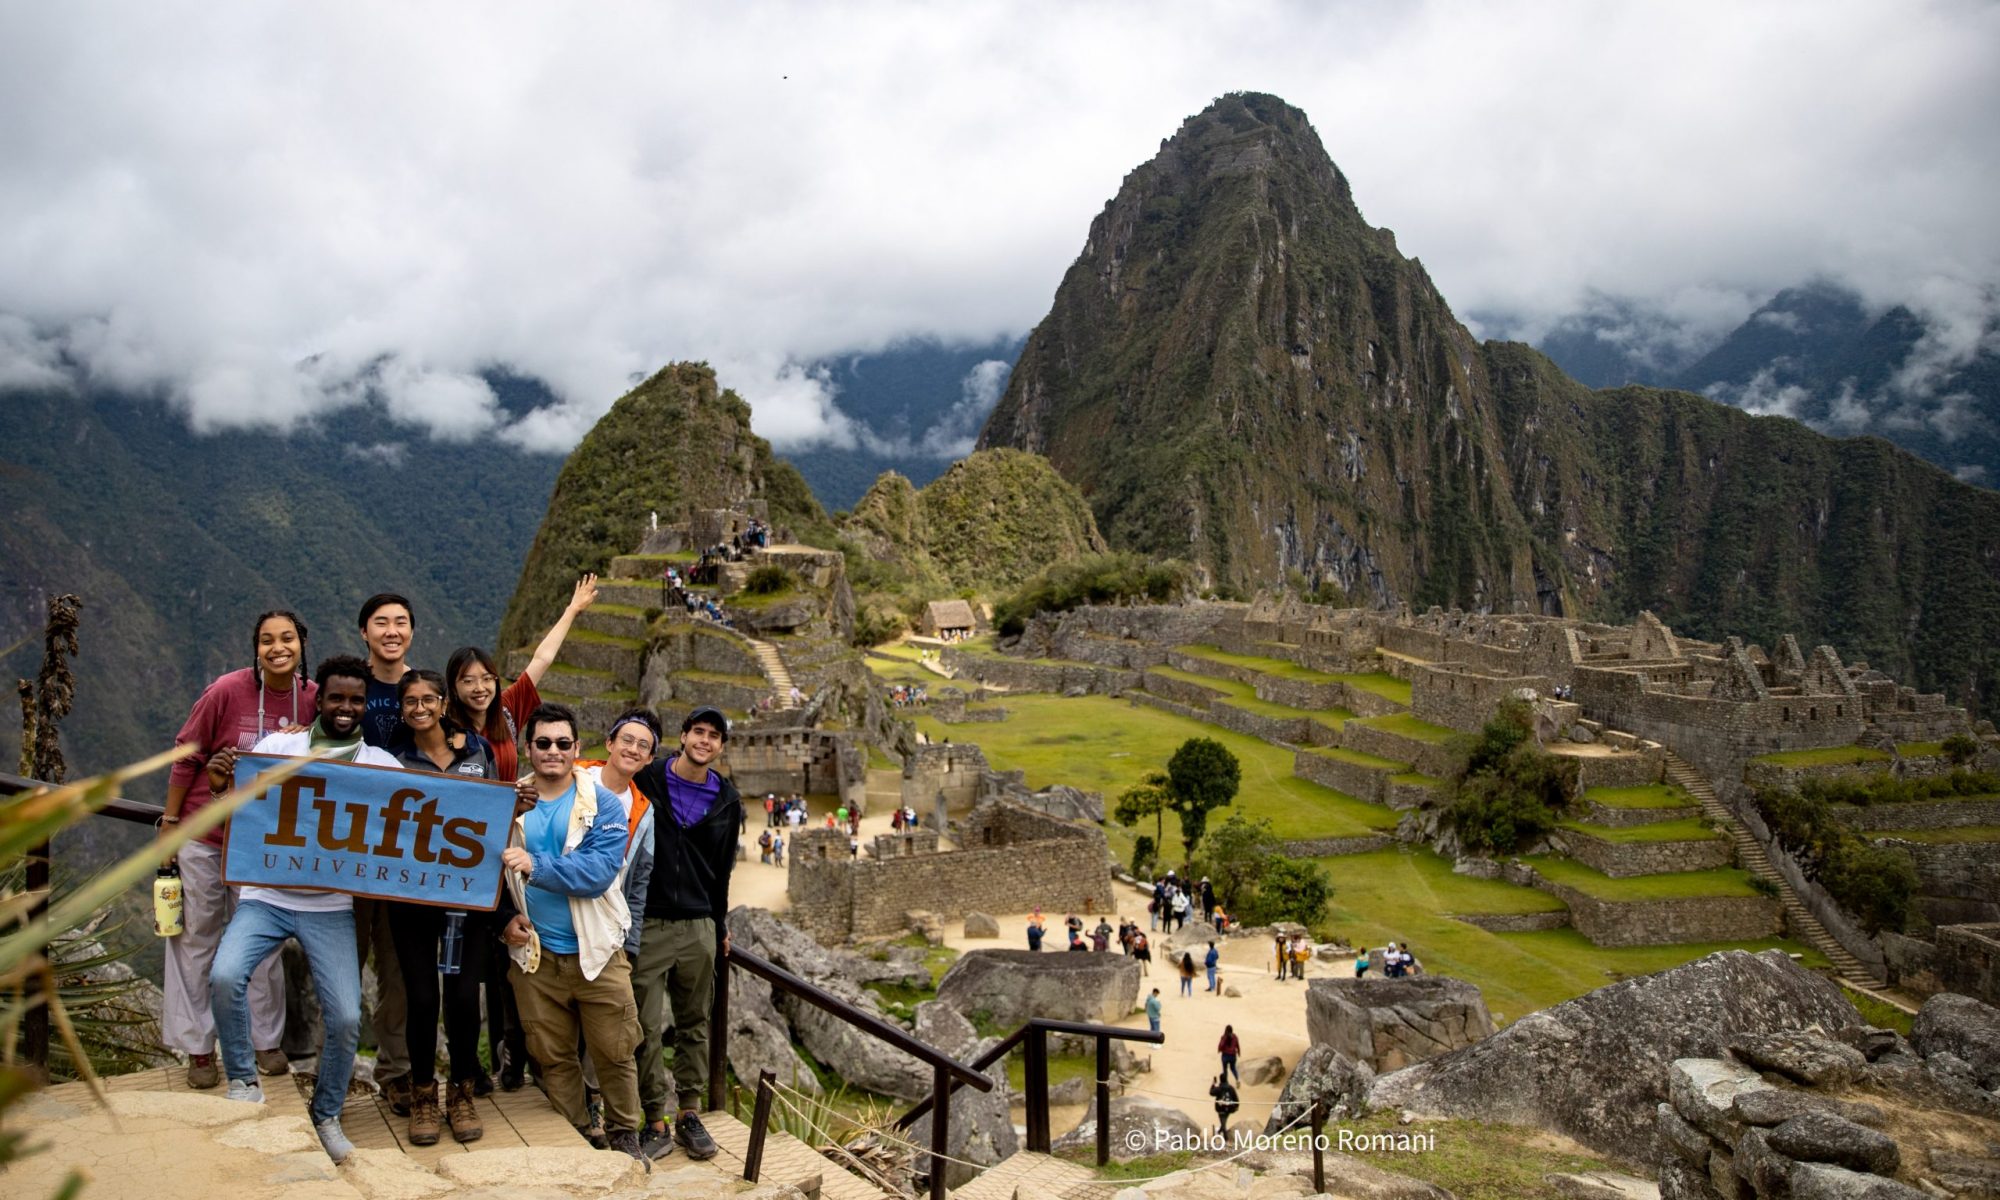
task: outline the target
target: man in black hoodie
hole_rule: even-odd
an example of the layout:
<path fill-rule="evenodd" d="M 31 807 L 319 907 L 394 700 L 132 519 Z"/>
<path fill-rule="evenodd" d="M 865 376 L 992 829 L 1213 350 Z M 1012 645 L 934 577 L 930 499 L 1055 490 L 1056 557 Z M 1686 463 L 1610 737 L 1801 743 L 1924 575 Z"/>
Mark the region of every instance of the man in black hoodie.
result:
<path fill-rule="evenodd" d="M 718 960 L 729 952 L 725 920 L 742 810 L 737 788 L 711 768 L 728 738 L 727 720 L 719 710 L 706 706 L 692 711 L 682 723 L 681 752 L 644 768 L 631 781 L 655 809 L 653 873 L 647 891 L 633 984 L 644 1036 L 638 1051 L 640 1097 L 647 1119 L 641 1146 L 649 1158 L 663 1157 L 678 1140 L 692 1159 L 708 1159 L 718 1150 L 697 1114 L 708 1062 L 713 982 Z M 670 1020 L 674 1032 L 671 1082 L 662 1063 L 660 1039 Z"/>

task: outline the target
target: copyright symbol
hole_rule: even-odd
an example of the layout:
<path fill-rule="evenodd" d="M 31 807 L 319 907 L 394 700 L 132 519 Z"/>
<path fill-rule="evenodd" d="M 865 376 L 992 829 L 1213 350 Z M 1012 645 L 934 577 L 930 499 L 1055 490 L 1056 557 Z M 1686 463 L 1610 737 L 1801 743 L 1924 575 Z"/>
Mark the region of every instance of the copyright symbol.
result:
<path fill-rule="evenodd" d="M 1144 1152 L 1148 1147 L 1149 1138 L 1145 1130 L 1133 1129 L 1126 1134 L 1124 1139 L 1127 1149 L 1133 1152 Z"/>

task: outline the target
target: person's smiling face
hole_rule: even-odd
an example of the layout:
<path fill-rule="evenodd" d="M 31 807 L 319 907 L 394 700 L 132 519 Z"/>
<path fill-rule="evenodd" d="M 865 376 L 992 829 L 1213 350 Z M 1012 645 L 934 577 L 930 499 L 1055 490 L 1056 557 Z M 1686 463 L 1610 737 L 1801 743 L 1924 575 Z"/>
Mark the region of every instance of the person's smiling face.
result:
<path fill-rule="evenodd" d="M 629 721 L 620 727 L 607 746 L 609 761 L 627 775 L 635 774 L 651 762 L 657 743 L 650 730 L 636 721 Z"/>
<path fill-rule="evenodd" d="M 273 616 L 264 620 L 258 628 L 256 637 L 258 662 L 262 669 L 272 674 L 285 675 L 294 672 L 301 664 L 303 647 L 297 626 L 289 617 Z"/>
<path fill-rule="evenodd" d="M 436 726 L 442 714 L 443 697 L 428 680 L 418 680 L 405 690 L 400 701 L 401 720 L 415 733 L 424 733 Z"/>

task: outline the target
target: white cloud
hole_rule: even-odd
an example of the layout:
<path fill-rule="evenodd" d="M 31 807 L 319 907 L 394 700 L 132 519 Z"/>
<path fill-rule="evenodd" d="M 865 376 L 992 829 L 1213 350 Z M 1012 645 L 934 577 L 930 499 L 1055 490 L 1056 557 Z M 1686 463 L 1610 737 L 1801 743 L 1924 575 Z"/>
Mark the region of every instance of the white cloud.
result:
<path fill-rule="evenodd" d="M 1713 384 L 1703 390 L 1712 398 L 1735 406 L 1757 415 L 1772 415 L 1797 418 L 1801 405 L 1812 398 L 1809 389 L 1793 384 L 1781 384 L 1776 380 L 1777 366 L 1768 366 L 1755 374 L 1747 384 L 1739 385 L 1721 383 Z"/>
<path fill-rule="evenodd" d="M 1307 111 L 1371 221 L 1393 228 L 1459 312 L 1499 313 L 1524 330 L 1575 310 L 1592 291 L 1633 298 L 1707 329 L 1799 281 L 1822 276 L 1945 319 L 1931 362 L 1948 364 L 1986 329 L 2000 270 L 2000 226 L 1989 215 L 2000 163 L 1989 114 L 2000 109 L 2000 7 L 1969 0 L 1918 2 L 1377 4 L 1281 2 L 956 5 L 806 4 L 539 6 L 156 2 L 8 5 L 0 29 L 0 383 L 76 382 L 167 391 L 203 426 L 287 424 L 378 390 L 394 410 L 445 437 L 490 434 L 502 418 L 476 373 L 498 363 L 548 381 L 562 402 L 503 431 L 525 445 L 565 447 L 633 380 L 674 359 L 707 359 L 755 406 L 757 428 L 782 445 L 857 442 L 826 381 L 793 365 L 925 334 L 961 344 L 1022 331 L 1041 317 L 1093 214 L 1182 119 L 1231 89 L 1271 90 Z"/>

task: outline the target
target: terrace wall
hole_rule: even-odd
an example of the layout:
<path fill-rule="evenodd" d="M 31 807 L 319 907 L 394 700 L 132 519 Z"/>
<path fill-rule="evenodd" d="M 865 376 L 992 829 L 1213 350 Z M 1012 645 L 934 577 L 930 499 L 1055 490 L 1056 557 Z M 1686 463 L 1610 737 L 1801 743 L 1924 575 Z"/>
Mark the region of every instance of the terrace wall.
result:
<path fill-rule="evenodd" d="M 1409 676 L 1412 687 L 1411 713 L 1426 722 L 1465 732 L 1475 732 L 1491 719 L 1499 704 L 1526 687 L 1546 696 L 1554 685 L 1546 675 L 1512 675 L 1498 676 L 1474 672 L 1461 663 L 1434 663 L 1412 666 Z"/>
<path fill-rule="evenodd" d="M 1774 936 L 1779 932 L 1779 907 L 1776 900 L 1764 897 L 1703 897 L 1642 901 L 1605 901 L 1535 875 L 1536 886 L 1560 898 L 1570 909 L 1570 924 L 1595 945 L 1602 947 L 1642 946 L 1690 942 L 1748 941 Z"/>
<path fill-rule="evenodd" d="M 1349 721 L 1341 729 L 1340 744 L 1347 748 L 1400 762 L 1408 762 L 1416 772 L 1437 777 L 1450 776 L 1458 766 L 1457 756 L 1444 744 L 1433 743 Z"/>
<path fill-rule="evenodd" d="M 2000 923 L 1942 927 L 1937 932 L 1937 975 L 1943 988 L 1972 996 L 1992 1005 L 2000 1006 Z"/>
<path fill-rule="evenodd" d="M 1733 857 L 1729 843 L 1721 839 L 1625 843 L 1608 841 L 1571 829 L 1561 829 L 1552 836 L 1552 841 L 1578 861 L 1610 877 L 1619 878 L 1643 875 L 1707 870 L 1729 865 Z"/>

